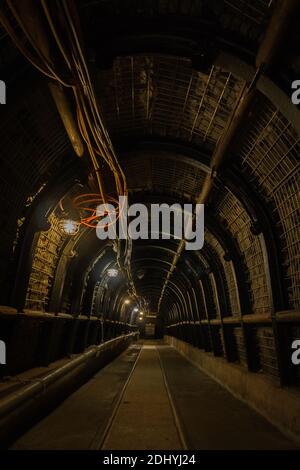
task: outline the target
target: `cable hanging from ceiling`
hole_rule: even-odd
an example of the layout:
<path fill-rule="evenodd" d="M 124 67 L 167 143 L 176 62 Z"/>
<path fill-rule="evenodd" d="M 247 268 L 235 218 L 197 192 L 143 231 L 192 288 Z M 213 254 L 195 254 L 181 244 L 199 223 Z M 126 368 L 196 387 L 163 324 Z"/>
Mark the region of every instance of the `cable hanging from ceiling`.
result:
<path fill-rule="evenodd" d="M 82 156 L 80 137 L 86 145 L 99 191 L 97 202 L 107 203 L 110 198 L 106 193 L 102 176 L 103 172 L 102 166 L 104 162 L 112 173 L 114 178 L 116 196 L 126 196 L 128 192 L 126 178 L 120 165 L 104 123 L 100 108 L 97 102 L 87 65 L 81 39 L 79 21 L 75 4 L 69 0 L 55 1 L 40 0 L 38 3 L 31 0 L 16 1 L 12 0 L 5 0 L 0 7 L 0 21 L 19 49 L 29 62 L 47 77 L 51 79 L 50 88 L 54 97 L 58 92 L 65 101 L 65 89 L 72 91 L 76 105 L 76 118 L 79 131 L 78 136 L 75 131 L 66 129 L 78 156 Z M 117 240 L 117 263 L 127 276 L 130 294 L 137 296 L 132 276 L 130 264 L 132 248 L 132 241 L 128 238 L 123 249 L 119 240 Z M 93 226 L 92 221 L 96 217 L 94 213 L 83 220 L 85 225 Z M 67 119 L 72 120 L 72 111 L 69 117 L 63 116 L 64 124 Z M 53 44 L 57 45 L 53 51 Z"/>

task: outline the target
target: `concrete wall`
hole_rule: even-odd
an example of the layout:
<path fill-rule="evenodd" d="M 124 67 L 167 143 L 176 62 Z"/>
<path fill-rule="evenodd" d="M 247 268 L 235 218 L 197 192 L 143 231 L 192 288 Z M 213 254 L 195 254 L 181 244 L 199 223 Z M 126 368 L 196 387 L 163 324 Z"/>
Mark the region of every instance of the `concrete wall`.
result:
<path fill-rule="evenodd" d="M 185 342 L 170 336 L 164 336 L 166 342 L 174 347 L 189 360 L 232 393 L 236 397 L 242 400 L 261 414 L 285 434 L 294 440 L 300 445 L 300 393 L 299 389 L 288 388 L 280 388 L 272 379 L 260 373 L 253 373 L 249 372 L 238 364 L 228 363 L 225 359 L 216 357 L 209 353 L 204 352 L 192 346 Z"/>

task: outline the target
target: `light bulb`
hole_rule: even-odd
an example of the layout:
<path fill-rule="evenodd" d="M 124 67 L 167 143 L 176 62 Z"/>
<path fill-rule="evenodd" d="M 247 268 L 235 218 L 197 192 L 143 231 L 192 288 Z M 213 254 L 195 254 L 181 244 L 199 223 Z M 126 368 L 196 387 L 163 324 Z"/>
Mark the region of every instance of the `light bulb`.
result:
<path fill-rule="evenodd" d="M 59 223 L 59 227 L 62 233 L 65 235 L 73 236 L 77 234 L 79 230 L 80 224 L 80 223 L 74 220 L 70 219 L 61 219 Z"/>
<path fill-rule="evenodd" d="M 113 278 L 118 276 L 119 272 L 117 269 L 113 268 L 109 268 L 107 271 L 107 273 L 108 277 L 109 277 Z"/>

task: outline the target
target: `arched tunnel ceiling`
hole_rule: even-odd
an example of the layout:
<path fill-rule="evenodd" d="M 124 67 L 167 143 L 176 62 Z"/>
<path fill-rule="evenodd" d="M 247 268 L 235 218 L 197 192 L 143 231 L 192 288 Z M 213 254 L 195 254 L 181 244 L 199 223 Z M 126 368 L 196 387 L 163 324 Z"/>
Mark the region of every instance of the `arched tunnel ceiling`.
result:
<path fill-rule="evenodd" d="M 236 79 L 231 73 L 213 65 L 206 74 L 193 71 L 191 61 L 187 59 L 159 55 L 151 56 L 139 55 L 119 58 L 115 60 L 113 70 L 106 72 L 96 73 L 95 80 L 99 98 L 103 103 L 103 107 L 107 122 L 112 134 L 125 135 L 132 133 L 159 135 L 191 141 L 196 144 L 212 148 L 222 133 L 244 82 Z"/>
<path fill-rule="evenodd" d="M 86 448 L 106 448 L 111 436 L 124 428 L 126 436 L 119 441 L 123 448 L 132 422 L 123 424 L 122 406 L 132 402 L 132 396 L 142 395 L 141 407 L 154 419 L 154 436 L 162 434 L 151 405 L 160 380 L 174 425 L 172 398 L 190 395 L 178 408 L 182 424 L 203 448 L 203 435 L 198 423 L 211 421 L 210 408 L 220 410 L 220 444 L 242 447 L 244 423 L 238 418 L 236 435 L 224 440 L 224 430 L 233 426 L 218 385 L 224 385 L 271 421 L 271 449 L 275 448 L 275 435 L 285 430 L 289 439 L 299 435 L 297 392 L 300 382 L 300 369 L 294 366 L 292 350 L 300 335 L 300 109 L 291 102 L 292 82 L 300 78 L 300 0 L 74 0 L 0 0 L 0 18 L 9 34 L 0 25 L 0 78 L 7 86 L 7 104 L 0 107 L 0 304 L 1 342 L 7 349 L 7 363 L 0 370 L 3 400 L 0 434 L 6 443 L 13 428 L 21 435 L 28 415 L 28 425 L 50 406 L 78 386 L 82 387 L 70 397 L 71 404 L 80 401 L 78 433 L 74 434 L 74 420 L 67 401 L 45 419 L 44 434 L 40 425 L 24 434 L 25 444 L 42 439 L 50 449 L 49 422 L 56 446 L 71 441 L 71 448 L 92 439 Z M 166 219 L 160 218 L 159 238 L 101 240 L 90 224 L 108 224 L 108 216 L 96 214 L 95 209 L 102 201 L 116 202 L 119 195 L 128 195 L 128 205 L 142 203 L 151 215 L 152 206 L 204 203 L 204 247 L 188 251 L 185 239 L 162 237 L 169 233 Z M 110 421 L 112 434 L 105 424 L 110 388 L 129 394 Z M 197 379 L 188 362 L 175 353 L 176 349 L 201 366 L 201 381 Z M 209 398 L 190 422 L 190 417 L 199 400 L 196 388 Z M 245 449 L 257 443 L 263 449 L 266 431 L 263 436 L 247 437 Z M 115 362 L 97 372 L 132 343 L 137 341 Z M 194 448 L 180 431 L 181 448 Z M 205 373 L 218 381 L 215 396 Z M 96 373 L 97 381 L 82 388 L 83 381 Z M 136 432 L 131 443 L 141 446 Z M 218 442 L 208 436 L 209 449 Z M 71 420 L 67 427 L 62 407 Z M 101 411 L 100 422 L 92 404 Z M 133 422 L 139 416 L 133 405 Z M 141 394 L 140 379 L 147 393 Z M 13 446 L 24 448 L 19 439 Z M 167 425 L 166 442 L 171 442 Z M 28 390 L 33 393 L 27 404 Z M 171 215 L 171 233 L 175 224 Z"/>
<path fill-rule="evenodd" d="M 153 38 L 147 38 L 145 51 L 132 52 L 112 50 L 113 64 L 107 70 L 97 61 L 90 64 L 94 84 L 108 129 L 119 153 L 133 200 L 157 198 L 168 198 L 179 201 L 192 201 L 204 182 L 210 156 L 224 130 L 244 83 L 243 72 L 240 78 L 229 62 L 226 68 L 219 65 L 218 61 L 201 66 L 202 72 L 196 70 L 194 57 L 198 52 L 198 42 L 192 37 L 189 44 L 184 46 L 182 56 L 148 51 Z M 211 220 L 207 227 L 205 248 L 201 254 L 194 255 L 193 266 L 209 267 L 213 258 L 217 259 L 213 272 L 220 271 L 229 313 L 238 314 L 240 309 L 235 284 L 235 267 L 232 259 L 224 260 L 224 254 L 234 246 L 245 274 L 250 310 L 255 313 L 268 313 L 271 307 L 271 294 L 265 269 L 265 249 L 260 230 L 275 238 L 280 256 L 281 274 L 287 296 L 279 302 L 280 307 L 300 308 L 299 269 L 299 177 L 300 170 L 298 133 L 286 116 L 286 110 L 281 110 L 264 95 L 260 93 L 253 109 L 253 118 L 245 123 L 242 133 L 235 143 L 229 168 L 220 174 L 206 209 Z M 10 117 L 2 128 L 3 147 L 1 162 L 9 178 L 3 179 L 4 221 L 1 228 L 3 270 L 7 264 L 7 252 L 16 229 L 16 213 L 21 226 L 26 202 L 30 207 L 49 180 L 64 169 L 66 163 L 73 164 L 73 152 L 53 104 L 44 85 L 38 82 L 37 87 L 9 110 Z M 143 6 L 132 3 L 132 14 L 142 18 L 169 15 L 176 17 L 204 16 L 208 28 L 221 26 L 219 41 L 237 54 L 250 60 L 260 41 L 275 2 L 261 1 L 247 3 L 232 0 L 221 2 L 154 2 L 147 2 Z M 133 250 L 133 269 L 135 274 L 143 265 L 147 266 L 144 280 L 137 280 L 144 293 L 153 296 L 153 310 L 157 302 L 161 285 L 166 273 L 160 265 L 169 263 L 172 257 L 171 253 L 163 253 L 161 244 L 155 249 L 142 249 L 136 244 Z M 87 26 L 105 20 L 115 14 L 121 18 L 124 13 L 122 2 L 91 2 L 81 1 L 83 29 L 89 46 L 95 39 L 95 28 L 87 32 Z M 78 234 L 77 249 L 82 265 L 74 257 L 74 265 L 81 274 L 81 286 L 86 281 L 82 267 L 89 268 L 102 245 L 92 232 Z M 173 280 L 183 288 L 184 268 L 179 266 Z M 252 46 L 245 52 L 236 39 L 242 39 Z M 129 35 L 117 24 L 117 36 Z M 268 225 L 261 217 L 268 212 Z M 98 51 L 89 51 L 91 61 Z M 171 291 L 166 297 L 166 306 L 172 296 Z M 66 242 L 60 254 L 73 242 Z M 178 38 L 178 49 L 183 46 Z M 83 246 L 90 243 L 85 253 Z M 256 234 L 255 225 L 261 227 Z"/>
<path fill-rule="evenodd" d="M 145 139 L 155 136 L 183 141 L 187 145 L 194 144 L 202 150 L 209 150 L 215 145 L 224 128 L 242 85 L 242 81 L 220 68 L 212 66 L 206 74 L 193 71 L 189 60 L 164 56 L 139 56 L 117 58 L 112 70 L 102 75 L 99 81 L 99 93 L 108 125 L 113 135 L 124 136 L 145 134 Z M 294 257 L 295 250 L 299 250 L 299 242 L 288 238 L 297 228 L 298 210 L 287 211 L 287 205 L 292 201 L 297 208 L 299 193 L 299 137 L 293 127 L 275 106 L 262 94 L 255 102 L 255 117 L 246 124 L 233 150 L 236 156 L 233 161 L 237 168 L 261 195 L 267 208 L 271 209 L 279 231 L 280 242 L 285 254 L 285 263 L 290 263 Z M 264 274 L 262 248 L 250 231 L 251 219 L 243 209 L 243 203 L 239 202 L 229 190 L 219 189 L 214 209 L 238 241 L 247 261 L 247 253 L 251 253 L 249 271 L 255 281 L 252 287 L 253 301 L 258 302 L 257 311 L 267 311 L 270 307 L 266 287 L 266 280 Z M 185 185 L 189 187 L 192 194 L 201 187 L 201 180 L 194 171 L 185 169 L 181 161 L 174 170 L 167 157 L 155 165 L 143 158 L 142 174 L 153 175 L 152 189 L 165 186 L 174 191 L 180 186 L 183 193 Z M 298 306 L 299 293 L 297 267 L 284 274 L 289 286 L 289 298 Z M 138 180 L 138 170 L 133 173 Z M 159 183 L 159 173 L 162 177 Z"/>
<path fill-rule="evenodd" d="M 214 47 L 221 42 L 223 46 L 251 52 L 251 47 L 255 48 L 261 37 L 275 5 L 277 1 L 257 0 L 248 3 L 238 0 L 213 1 L 201 0 L 186 0 L 179 2 L 151 1 L 147 2 L 126 2 L 122 1 L 112 2 L 92 2 L 84 0 L 80 2 L 83 26 L 89 45 L 95 45 L 95 39 L 102 39 L 101 51 L 107 56 L 107 47 L 111 52 L 123 42 L 122 47 L 124 51 L 130 47 L 140 48 L 140 45 L 133 42 L 137 36 L 149 47 L 149 36 L 160 39 L 152 43 L 152 48 L 156 46 L 159 50 L 167 44 L 168 38 L 181 37 L 186 39 L 181 44 L 182 49 L 189 48 L 191 52 L 198 53 L 207 45 Z M 136 20 L 128 31 L 124 18 Z M 199 22 L 201 27 L 199 36 Z"/>

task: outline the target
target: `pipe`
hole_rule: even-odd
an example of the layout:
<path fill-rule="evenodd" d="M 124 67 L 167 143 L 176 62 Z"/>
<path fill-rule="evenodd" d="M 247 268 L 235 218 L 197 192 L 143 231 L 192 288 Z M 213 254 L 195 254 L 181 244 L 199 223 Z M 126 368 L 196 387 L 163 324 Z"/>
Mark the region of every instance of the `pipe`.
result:
<path fill-rule="evenodd" d="M 54 383 L 71 372 L 79 366 L 85 363 L 93 357 L 98 357 L 101 352 L 106 350 L 115 343 L 121 340 L 130 339 L 135 337 L 137 333 L 131 333 L 112 339 L 102 344 L 93 347 L 80 355 L 80 356 L 73 359 L 66 364 L 50 372 L 40 379 L 34 379 L 33 382 L 12 393 L 2 400 L 0 402 L 0 418 L 2 418 L 9 413 L 15 410 L 26 401 L 35 397 L 40 394 L 42 394 Z"/>
<path fill-rule="evenodd" d="M 265 69 L 269 67 L 273 64 L 280 53 L 280 49 L 289 31 L 290 24 L 298 10 L 299 12 L 299 0 L 282 0 L 277 3 L 275 8 L 263 41 L 258 51 L 256 58 L 256 67 Z"/>
<path fill-rule="evenodd" d="M 257 69 L 249 86 L 245 85 L 240 94 L 235 107 L 227 124 L 223 134 L 214 151 L 210 164 L 211 171 L 205 178 L 201 191 L 195 198 L 197 204 L 205 204 L 210 196 L 214 181 L 218 175 L 218 171 L 223 163 L 234 139 L 243 122 L 247 118 L 254 101 L 257 94 L 256 84 L 263 71 L 273 63 L 276 57 L 280 53 L 280 48 L 288 30 L 288 26 L 299 5 L 299 0 L 281 0 L 275 9 L 266 32 L 265 37 L 257 53 L 256 62 Z M 185 247 L 185 240 L 182 239 L 179 244 L 170 269 L 165 280 L 158 303 L 158 311 L 159 311 L 165 289 L 181 255 Z"/>
<path fill-rule="evenodd" d="M 82 140 L 69 103 L 66 96 L 65 92 L 63 89 L 62 85 L 57 82 L 50 82 L 49 87 L 62 121 L 64 125 L 69 138 L 76 153 L 78 157 L 82 157 L 84 152 L 84 148 Z"/>

